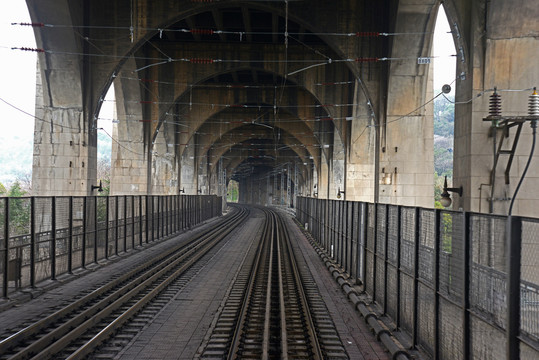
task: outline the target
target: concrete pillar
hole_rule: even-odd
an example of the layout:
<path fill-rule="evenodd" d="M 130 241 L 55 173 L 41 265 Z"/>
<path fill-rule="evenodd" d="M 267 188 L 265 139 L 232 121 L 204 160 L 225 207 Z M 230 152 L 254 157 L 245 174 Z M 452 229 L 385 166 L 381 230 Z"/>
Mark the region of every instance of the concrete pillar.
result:
<path fill-rule="evenodd" d="M 196 164 L 195 157 L 195 147 L 193 144 L 193 139 L 185 149 L 181 158 L 180 185 L 179 184 L 180 189 L 184 189 L 186 195 L 196 195 L 198 187 L 198 178 L 196 169 L 195 164 Z"/>
<path fill-rule="evenodd" d="M 175 145 L 172 139 L 168 138 L 164 130 L 158 133 L 152 148 L 152 165 L 151 180 L 152 194 L 161 195 L 173 195 L 178 193 L 178 175 L 177 162 L 175 154 Z"/>
<path fill-rule="evenodd" d="M 75 75 L 72 70 L 52 69 L 43 69 L 40 61 L 36 78 L 36 106 L 35 117 L 33 164 L 32 177 L 33 195 L 40 196 L 58 196 L 62 195 L 85 196 L 92 194 L 91 186 L 96 185 L 97 167 L 97 135 L 96 130 L 89 127 L 82 105 L 80 82 L 72 80 L 68 81 L 61 81 L 61 79 L 74 79 Z M 51 82 L 63 82 L 65 87 L 61 88 L 51 87 Z M 44 71 L 47 75 L 47 83 L 42 83 Z"/>
<path fill-rule="evenodd" d="M 499 0 L 490 3 L 486 8 L 476 5 L 468 19 L 469 23 L 464 24 L 451 21 L 453 31 L 458 38 L 456 49 L 461 49 L 457 63 L 457 74 L 463 74 L 457 85 L 456 93 L 455 128 L 454 186 L 463 186 L 464 195 L 460 200 L 458 196 L 452 196 L 455 203 L 453 207 L 471 211 L 490 212 L 498 214 L 507 214 L 516 187 L 528 158 L 531 146 L 531 131 L 529 123 L 524 125 L 510 172 L 509 183 L 505 182 L 504 172 L 508 164 L 508 155 L 502 155 L 499 160 L 493 185 L 490 177 L 494 161 L 494 138 L 498 145 L 502 138 L 502 130 L 496 130 L 496 139 L 492 135 L 491 123 L 483 120 L 488 114 L 490 96 L 494 87 L 498 88 L 502 98 L 502 116 L 522 116 L 527 114 L 527 102 L 532 90 L 522 91 L 515 91 L 539 86 L 539 68 L 536 60 L 539 56 L 539 41 L 537 37 L 537 20 L 539 16 L 539 8 L 535 0 Z M 537 216 L 536 204 L 539 199 L 539 194 L 536 190 L 539 185 L 539 169 L 535 155 L 530 169 L 517 197 L 512 215 Z M 508 149 L 512 145 L 515 132 L 513 128 L 509 138 L 504 138 L 504 149 Z M 467 33 L 462 29 L 470 29 Z"/>
<path fill-rule="evenodd" d="M 119 122 L 113 126 L 113 136 L 111 160 L 111 195 L 143 195 L 148 193 L 148 183 L 149 179 L 148 168 L 148 146 L 145 142 L 145 126 L 150 126 L 143 121 L 142 109 L 141 104 L 130 100 L 140 98 L 140 90 L 138 86 L 132 86 L 137 83 L 127 77 L 116 79 L 114 83 L 115 88 L 116 106 L 117 118 Z M 134 60 L 130 60 L 126 65 L 127 69 L 135 66 Z"/>
<path fill-rule="evenodd" d="M 366 201 L 370 202 L 374 201 L 375 171 L 376 121 L 374 111 L 370 102 L 365 96 L 360 83 L 356 80 L 354 97 L 356 106 L 354 106 L 351 126 L 350 147 L 348 151 L 346 179 L 346 199 L 356 201 Z"/>

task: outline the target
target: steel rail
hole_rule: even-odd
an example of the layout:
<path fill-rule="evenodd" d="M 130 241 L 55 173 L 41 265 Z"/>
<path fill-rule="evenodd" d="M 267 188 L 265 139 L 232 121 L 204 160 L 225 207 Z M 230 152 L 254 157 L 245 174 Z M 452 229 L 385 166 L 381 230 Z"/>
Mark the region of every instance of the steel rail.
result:
<path fill-rule="evenodd" d="M 262 241 L 260 242 L 256 256 L 252 266 L 252 270 L 250 273 L 249 278 L 243 299 L 242 305 L 240 309 L 238 318 L 227 356 L 227 359 L 232 359 L 237 358 L 245 322 L 247 317 L 249 300 L 253 295 L 256 279 L 257 272 L 255 270 L 261 266 L 261 262 L 264 257 L 265 253 L 266 242 L 265 241 L 271 232 L 271 224 L 266 217 L 262 234 Z"/>
<path fill-rule="evenodd" d="M 274 246 L 275 226 L 273 219 L 270 219 L 270 233 L 268 238 L 270 247 L 269 249 L 268 272 L 266 278 L 266 295 L 264 329 L 263 333 L 262 352 L 262 360 L 267 360 L 269 356 L 270 339 L 271 335 L 270 331 L 271 311 L 272 282 L 273 266 L 272 267 L 274 252 Z"/>
<path fill-rule="evenodd" d="M 317 360 L 324 358 L 322 348 L 315 331 L 316 325 L 310 310 L 308 300 L 303 286 L 301 277 L 296 260 L 293 254 L 293 250 L 291 245 L 289 232 L 281 217 L 278 215 L 278 220 L 280 224 L 280 229 L 282 229 L 282 238 L 283 242 L 286 247 L 286 255 L 288 256 L 288 260 L 292 270 L 291 272 L 294 278 L 298 295 L 303 311 L 303 315 L 306 323 L 306 328 L 311 345 L 312 359 Z"/>
<path fill-rule="evenodd" d="M 287 326 L 287 322 L 285 304 L 285 297 L 283 285 L 283 279 L 285 275 L 283 273 L 283 260 L 281 248 L 281 242 L 285 241 L 283 233 L 284 231 L 278 220 L 278 216 L 274 213 L 272 213 L 273 221 L 275 221 L 276 233 L 276 237 L 275 237 L 277 249 L 278 268 L 278 272 L 279 302 L 280 317 L 281 339 L 281 359 L 286 360 L 288 359 L 288 345 Z"/>
<path fill-rule="evenodd" d="M 62 318 L 67 316 L 86 304 L 96 299 L 104 293 L 111 291 L 116 286 L 143 271 L 159 265 L 158 268 L 141 275 L 121 289 L 115 291 L 107 297 L 42 337 L 10 358 L 11 359 L 26 359 L 41 351 L 41 355 L 51 354 L 60 349 L 60 345 L 52 347 L 49 343 L 58 339 L 58 343 L 64 346 L 78 334 L 84 333 L 82 330 L 72 330 L 83 323 L 86 329 L 96 324 L 99 320 L 112 311 L 111 305 L 105 306 L 111 302 L 116 303 L 127 300 L 128 296 L 133 296 L 138 293 L 153 280 L 157 279 L 172 268 L 172 264 L 180 262 L 192 255 L 200 248 L 208 248 L 203 245 L 204 239 L 218 238 L 219 231 L 232 232 L 231 224 L 246 217 L 245 211 L 239 211 L 230 218 L 222 221 L 216 227 L 206 231 L 193 239 L 186 245 L 179 245 L 161 255 L 156 259 L 147 262 L 110 283 L 103 286 L 70 305 L 5 339 L 0 342 L 0 352 L 14 348 L 30 336 L 34 336 Z M 106 311 L 100 316 L 94 316 L 101 311 Z M 173 255 L 179 251 L 180 255 Z M 190 266 L 194 261 L 189 261 Z M 44 349 L 49 349 L 43 353 Z"/>
<path fill-rule="evenodd" d="M 294 258 L 289 235 L 285 224 L 280 215 L 273 211 L 263 209 L 266 216 L 262 240 L 256 260 L 253 264 L 249 282 L 245 294 L 232 339 L 227 358 L 232 359 L 244 357 L 256 357 L 262 359 L 278 358 L 283 359 L 303 357 L 318 360 L 324 358 L 320 343 L 316 335 L 315 323 L 309 309 L 309 304 L 303 286 L 297 263 Z M 290 319 L 287 315 L 291 310 L 295 315 Z M 256 335 L 256 326 L 260 326 L 259 336 Z M 298 344 L 302 355 L 293 352 L 298 350 Z M 290 337 L 288 328 L 291 332 Z"/>

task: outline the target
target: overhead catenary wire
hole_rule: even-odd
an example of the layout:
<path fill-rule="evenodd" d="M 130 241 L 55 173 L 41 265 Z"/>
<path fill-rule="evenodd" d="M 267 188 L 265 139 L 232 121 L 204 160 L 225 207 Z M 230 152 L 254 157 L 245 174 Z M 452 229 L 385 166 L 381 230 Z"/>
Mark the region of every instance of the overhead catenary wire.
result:
<path fill-rule="evenodd" d="M 189 33 L 203 35 L 236 35 L 240 36 L 251 35 L 281 35 L 285 37 L 290 36 L 301 36 L 305 35 L 343 37 L 350 37 L 348 38 L 361 37 L 373 38 L 380 37 L 405 36 L 413 36 L 431 34 L 434 32 L 388 32 L 366 31 L 344 32 L 289 32 L 287 27 L 284 32 L 274 31 L 235 31 L 221 30 L 206 28 L 195 28 L 197 29 L 182 28 L 176 29 L 172 28 L 144 27 L 124 26 L 88 25 L 75 25 L 55 24 L 39 22 L 12 22 L 11 25 L 16 26 L 27 26 L 41 28 L 64 28 L 83 29 L 106 30 L 125 30 L 131 32 L 137 31 L 148 32 L 153 32 L 161 34 L 169 32 L 180 33 Z M 286 5 L 289 2 L 285 1 Z"/>

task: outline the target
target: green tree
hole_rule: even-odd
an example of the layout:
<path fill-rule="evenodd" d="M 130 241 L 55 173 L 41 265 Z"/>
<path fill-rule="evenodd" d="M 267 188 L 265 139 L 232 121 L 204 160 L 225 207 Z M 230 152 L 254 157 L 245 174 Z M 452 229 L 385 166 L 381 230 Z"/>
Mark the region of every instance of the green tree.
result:
<path fill-rule="evenodd" d="M 21 184 L 17 181 L 14 182 L 10 188 L 6 195 L 10 198 L 9 205 L 9 209 L 10 213 L 9 218 L 10 234 L 14 236 L 26 234 L 30 232 L 29 228 L 30 224 L 30 202 L 28 198 L 21 198 L 28 193 L 22 189 Z"/>

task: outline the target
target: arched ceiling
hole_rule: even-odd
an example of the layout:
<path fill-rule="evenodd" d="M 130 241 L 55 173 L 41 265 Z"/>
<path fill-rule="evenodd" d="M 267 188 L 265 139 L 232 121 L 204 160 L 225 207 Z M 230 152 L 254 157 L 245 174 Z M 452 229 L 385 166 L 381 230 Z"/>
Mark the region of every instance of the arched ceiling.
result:
<path fill-rule="evenodd" d="M 342 135 L 344 121 L 335 121 L 334 118 L 344 119 L 352 114 L 351 100 L 354 83 L 344 84 L 333 94 L 312 82 L 324 83 L 335 73 L 338 81 L 354 79 L 345 63 L 326 64 L 327 59 L 338 59 L 337 55 L 327 43 L 287 15 L 285 7 L 265 7 L 253 2 L 232 2 L 235 6 L 222 4 L 194 11 L 154 33 L 134 54 L 137 59 L 137 77 L 149 80 L 140 82 L 143 98 L 147 103 L 146 114 L 154 120 L 157 116 L 159 121 L 147 126 L 153 142 L 160 131 L 175 132 L 176 152 L 180 158 L 187 146 L 196 146 L 197 159 L 206 159 L 213 167 L 223 155 L 232 179 L 247 175 L 246 168 L 267 170 L 286 162 L 319 167 L 323 151 L 327 162 L 330 153 L 328 144 L 332 144 L 335 130 Z M 306 71 L 317 71 L 317 67 L 323 68 L 322 77 L 307 78 Z M 175 59 L 161 62 L 159 58 Z M 187 62 L 190 72 L 185 74 Z"/>

